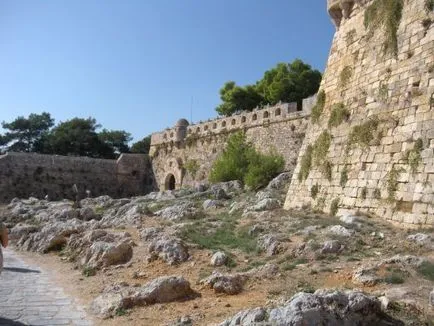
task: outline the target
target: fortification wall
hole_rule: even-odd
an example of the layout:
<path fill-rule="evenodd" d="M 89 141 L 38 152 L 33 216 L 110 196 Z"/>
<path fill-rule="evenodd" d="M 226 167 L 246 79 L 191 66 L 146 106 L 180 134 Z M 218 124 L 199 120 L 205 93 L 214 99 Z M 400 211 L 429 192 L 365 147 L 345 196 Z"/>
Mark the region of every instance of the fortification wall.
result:
<path fill-rule="evenodd" d="M 193 125 L 189 125 L 184 119 L 179 120 L 175 127 L 152 135 L 150 155 L 152 159 L 153 170 L 160 190 L 168 189 L 171 176 L 175 178 L 175 187 L 179 189 L 183 184 L 192 186 L 206 182 L 214 160 L 220 155 L 225 147 L 227 139 L 230 134 L 241 130 L 245 132 L 247 140 L 253 143 L 258 150 L 265 153 L 275 150 L 284 156 L 286 163 L 285 170 L 292 172 L 294 168 L 306 126 L 312 103 L 312 99 L 308 99 L 304 101 L 302 111 L 297 111 L 297 103 L 280 103 L 274 106 L 256 109 L 251 112 L 245 112 L 229 117 L 220 118 Z M 191 169 L 192 162 L 196 163 L 198 169 Z"/>
<path fill-rule="evenodd" d="M 0 202 L 6 203 L 15 197 L 25 198 L 32 196 L 43 198 L 47 195 L 53 200 L 65 198 L 74 199 L 73 184 L 77 185 L 80 197 L 86 196 L 86 190 L 90 191 L 92 196 L 107 195 L 114 197 L 132 196 L 149 192 L 153 187 L 152 171 L 148 157 L 144 155 L 123 155 L 117 160 L 96 159 L 85 157 L 71 157 L 52 155 L 45 155 L 29 153 L 8 153 L 0 157 Z"/>
<path fill-rule="evenodd" d="M 434 19 L 433 13 L 425 10 L 425 0 L 413 0 L 403 1 L 403 9 L 397 35 L 397 55 L 383 53 L 384 43 L 387 37 L 383 28 L 377 27 L 371 35 L 364 25 L 366 10 L 374 1 L 328 0 L 329 12 L 337 27 L 320 89 L 325 92 L 326 98 L 324 109 L 317 125 L 310 121 L 286 199 L 285 208 L 298 208 L 308 204 L 326 212 L 337 208 L 372 212 L 387 219 L 406 224 L 421 225 L 434 225 L 434 24 L 430 24 Z M 329 127 L 328 122 L 332 111 L 341 102 L 349 113 L 349 118 L 336 127 Z M 322 162 L 315 162 L 322 153 L 314 148 L 318 138 L 325 130 L 331 135 L 331 144 Z M 307 180 L 299 179 L 301 170 L 308 173 Z M 309 157 L 313 161 L 309 168 Z"/>

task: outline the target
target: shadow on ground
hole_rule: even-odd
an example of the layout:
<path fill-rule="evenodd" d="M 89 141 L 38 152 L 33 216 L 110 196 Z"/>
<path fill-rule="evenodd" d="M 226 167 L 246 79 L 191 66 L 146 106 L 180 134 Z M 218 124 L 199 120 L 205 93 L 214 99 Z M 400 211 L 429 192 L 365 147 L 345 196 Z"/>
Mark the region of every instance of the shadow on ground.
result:
<path fill-rule="evenodd" d="M 27 325 L 20 322 L 18 322 L 8 319 L 6 319 L 2 317 L 0 317 L 0 326 L 24 326 Z"/>
<path fill-rule="evenodd" d="M 11 267 L 4 267 L 3 270 L 6 271 L 20 273 L 40 273 L 40 271 L 39 270 L 35 270 L 23 268 Z"/>

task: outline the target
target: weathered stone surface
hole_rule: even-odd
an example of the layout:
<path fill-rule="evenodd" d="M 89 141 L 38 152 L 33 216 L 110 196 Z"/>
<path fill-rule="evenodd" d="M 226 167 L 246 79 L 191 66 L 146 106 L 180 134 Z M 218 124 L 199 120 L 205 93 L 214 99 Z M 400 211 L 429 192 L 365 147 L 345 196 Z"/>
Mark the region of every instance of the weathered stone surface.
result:
<path fill-rule="evenodd" d="M 204 201 L 203 205 L 202 205 L 204 210 L 207 210 L 216 209 L 223 206 L 222 202 L 217 200 L 208 199 Z"/>
<path fill-rule="evenodd" d="M 404 325 L 404 323 L 389 316 L 382 312 L 380 302 L 375 298 L 359 292 L 347 291 L 345 292 L 321 290 L 317 290 L 314 294 L 304 293 L 299 293 L 294 296 L 284 305 L 273 309 L 257 308 L 243 311 L 231 318 L 220 324 L 220 326 L 245 325 L 252 325 L 252 321 L 256 322 L 260 325 L 277 325 L 281 326 L 300 325 L 319 325 L 317 324 L 332 326 L 347 326 L 358 325 L 363 326 L 378 325 L 382 326 L 397 325 Z"/>
<path fill-rule="evenodd" d="M 434 288 L 430 293 L 429 300 L 429 304 L 432 306 L 434 306 Z"/>
<path fill-rule="evenodd" d="M 342 246 L 340 242 L 336 240 L 330 240 L 332 241 L 328 241 L 324 242 L 323 246 L 320 250 L 320 253 L 324 254 L 333 253 L 337 253 L 341 251 L 342 250 Z"/>
<path fill-rule="evenodd" d="M 280 174 L 272 180 L 269 183 L 266 188 L 266 189 L 271 190 L 273 189 L 278 190 L 282 190 L 287 186 L 289 185 L 291 177 L 291 174 L 289 173 L 282 173 Z"/>
<path fill-rule="evenodd" d="M 81 263 L 86 266 L 93 268 L 98 268 L 127 263 L 130 261 L 133 255 L 133 250 L 131 246 L 128 242 L 112 243 L 101 241 L 96 241 L 91 245 L 83 259 Z"/>
<path fill-rule="evenodd" d="M 225 265 L 228 260 L 228 258 L 226 254 L 224 252 L 218 251 L 213 254 L 211 258 L 211 265 L 216 267 Z"/>
<path fill-rule="evenodd" d="M 433 238 L 430 234 L 420 233 L 416 233 L 418 234 L 413 234 L 408 236 L 407 239 L 409 241 L 414 242 L 420 245 L 421 246 L 430 246 L 428 245 L 434 246 L 433 239 Z"/>
<path fill-rule="evenodd" d="M 273 256 L 281 252 L 282 248 L 281 242 L 277 239 L 277 237 L 271 234 L 267 234 L 258 238 L 258 246 L 263 250 L 264 250 L 267 256 Z"/>
<path fill-rule="evenodd" d="M 281 204 L 279 200 L 274 198 L 266 198 L 262 200 L 261 200 L 251 207 L 251 210 L 254 211 L 260 211 L 271 210 L 282 207 L 281 206 Z"/>
<path fill-rule="evenodd" d="M 355 232 L 354 230 L 348 229 L 344 227 L 339 225 L 334 225 L 336 226 L 332 226 L 327 229 L 328 233 L 333 234 L 344 237 L 351 237 Z"/>
<path fill-rule="evenodd" d="M 178 221 L 184 219 L 193 218 L 197 217 L 198 211 L 192 202 L 182 202 L 155 212 L 155 216 L 156 215 L 162 218 L 173 221 Z"/>
<path fill-rule="evenodd" d="M 225 275 L 218 272 L 213 272 L 209 277 L 205 279 L 200 281 L 201 284 L 211 287 L 217 293 L 223 293 L 231 295 L 239 294 L 243 290 L 243 286 L 247 278 L 247 276 L 241 274 L 237 274 L 231 275 L 229 274 Z"/>
<path fill-rule="evenodd" d="M 156 238 L 150 243 L 148 247 L 148 251 L 150 255 L 150 260 L 153 260 L 159 258 L 163 259 L 166 262 L 171 265 L 175 265 L 188 260 L 189 256 L 188 248 L 183 241 L 179 239 L 165 234 L 161 234 L 158 238 Z"/>
<path fill-rule="evenodd" d="M 108 288 L 98 297 L 91 303 L 90 308 L 91 312 L 101 318 L 108 318 L 114 316 L 119 309 L 128 309 L 136 306 L 153 305 L 151 304 L 188 300 L 199 295 L 191 289 L 189 282 L 182 277 L 178 276 L 164 276 L 153 280 L 140 288 L 132 287 L 123 284 L 112 286 Z"/>

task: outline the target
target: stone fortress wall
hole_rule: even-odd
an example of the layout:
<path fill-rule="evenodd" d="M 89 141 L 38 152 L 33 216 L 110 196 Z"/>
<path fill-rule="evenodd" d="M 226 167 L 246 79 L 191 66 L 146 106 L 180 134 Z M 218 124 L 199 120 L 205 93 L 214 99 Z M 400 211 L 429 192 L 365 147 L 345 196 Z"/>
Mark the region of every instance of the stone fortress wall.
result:
<path fill-rule="evenodd" d="M 328 0 L 329 13 L 337 28 L 320 89 L 325 93 L 325 107 L 318 124 L 310 122 L 306 134 L 292 179 L 285 205 L 287 209 L 310 205 L 322 211 L 333 211 L 337 208 L 374 213 L 386 219 L 409 225 L 434 225 L 434 22 L 434 13 L 425 9 L 425 0 L 404 0 L 402 14 L 397 34 L 397 54 L 384 53 L 385 31 L 378 27 L 371 35 L 364 24 L 366 10 L 374 1 Z M 339 126 L 328 127 L 328 121 L 332 113 L 338 106 L 347 108 L 349 115 Z M 320 163 L 318 157 L 325 154 L 315 149 L 315 145 L 324 144 L 327 134 L 331 136 L 330 147 Z M 309 174 L 305 180 L 299 178 L 301 172 Z M 309 168 L 309 158 L 313 161 Z"/>
<path fill-rule="evenodd" d="M 269 106 L 255 109 L 251 112 L 244 112 L 228 117 L 219 118 L 191 125 L 183 118 L 173 127 L 152 135 L 150 155 L 152 159 L 153 171 L 160 190 L 164 190 L 184 186 L 194 186 L 201 183 L 206 183 L 213 162 L 224 149 L 228 135 L 241 130 L 245 132 L 247 140 L 253 143 L 258 150 L 265 153 L 274 150 L 283 155 L 286 162 L 286 170 L 292 172 L 295 166 L 297 157 L 303 138 L 311 108 L 315 100 L 314 96 L 303 101 L 302 110 L 297 111 L 297 103 L 280 103 L 274 106 Z M 191 165 L 197 165 L 197 169 L 191 169 Z"/>
<path fill-rule="evenodd" d="M 136 154 L 122 154 L 118 160 L 96 159 L 85 157 L 73 157 L 53 155 L 45 155 L 30 153 L 8 153 L 0 157 L 0 203 L 6 203 L 15 197 L 25 198 L 32 196 L 44 198 L 47 194 L 52 201 L 65 198 L 75 199 L 75 194 L 72 186 L 76 184 L 81 198 L 86 197 L 86 190 L 90 191 L 92 196 L 107 195 L 114 197 L 134 196 L 151 191 L 155 186 L 149 159 L 146 155 Z"/>

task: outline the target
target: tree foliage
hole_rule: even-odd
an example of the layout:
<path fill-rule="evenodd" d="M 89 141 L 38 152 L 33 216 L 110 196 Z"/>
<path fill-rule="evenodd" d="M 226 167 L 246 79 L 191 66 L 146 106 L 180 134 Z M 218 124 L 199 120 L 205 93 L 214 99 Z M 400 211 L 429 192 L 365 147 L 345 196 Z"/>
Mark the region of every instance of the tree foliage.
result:
<path fill-rule="evenodd" d="M 0 149 L 4 151 L 27 152 L 34 152 L 48 154 L 68 155 L 77 156 L 87 156 L 99 158 L 116 158 L 119 154 L 129 152 L 129 147 L 128 143 L 132 140 L 130 133 L 122 130 L 110 130 L 104 129 L 98 132 L 101 127 L 94 118 L 76 118 L 60 123 L 53 128 L 54 122 L 49 113 L 45 112 L 41 114 L 31 114 L 26 118 L 21 116 L 10 122 L 3 122 L 2 127 L 7 131 L 3 134 L 0 134 Z"/>
<path fill-rule="evenodd" d="M 269 104 L 273 105 L 279 102 L 297 102 L 300 108 L 303 99 L 308 97 L 314 94 L 318 91 L 321 79 L 321 73 L 317 70 L 313 70 L 311 66 L 296 58 L 292 63 L 280 63 L 275 67 L 265 72 L 264 77 L 253 85 L 239 86 L 233 81 L 226 82 L 220 90 L 220 96 L 222 103 L 215 109 L 219 114 L 228 116 L 240 111 L 250 111 L 259 105 Z"/>
<path fill-rule="evenodd" d="M 151 136 L 150 135 L 143 138 L 143 139 L 137 142 L 132 144 L 130 151 L 133 153 L 139 153 L 148 154 L 150 149 L 151 140 Z"/>
<path fill-rule="evenodd" d="M 246 142 L 244 133 L 239 132 L 234 134 L 229 137 L 227 145 L 223 152 L 214 163 L 209 178 L 211 182 L 221 182 L 235 180 L 242 180 L 246 185 L 252 189 L 257 189 L 266 185 L 269 181 L 283 170 L 285 162 L 282 156 L 272 153 L 268 155 L 257 152 L 251 143 Z"/>
<path fill-rule="evenodd" d="M 0 136 L 0 146 L 9 151 L 24 152 L 30 152 L 34 151 L 41 139 L 49 130 L 54 124 L 54 122 L 49 113 L 44 112 L 40 114 L 30 114 L 27 118 L 20 116 L 11 122 L 2 122 L 2 128 L 7 130 L 5 134 Z"/>

